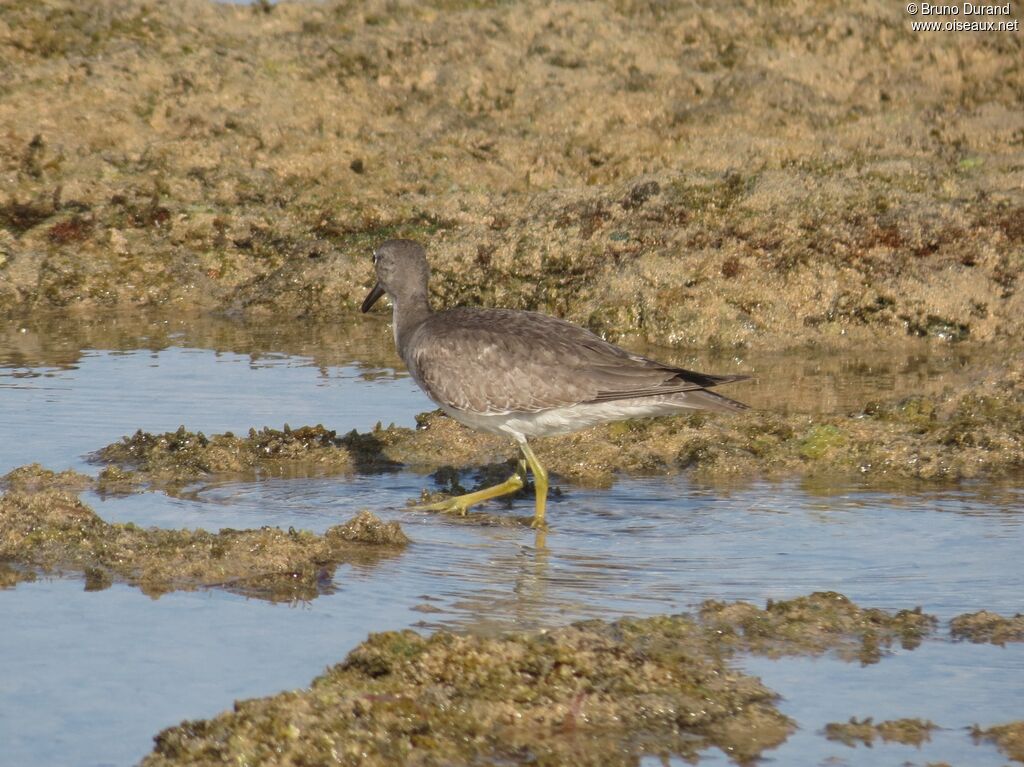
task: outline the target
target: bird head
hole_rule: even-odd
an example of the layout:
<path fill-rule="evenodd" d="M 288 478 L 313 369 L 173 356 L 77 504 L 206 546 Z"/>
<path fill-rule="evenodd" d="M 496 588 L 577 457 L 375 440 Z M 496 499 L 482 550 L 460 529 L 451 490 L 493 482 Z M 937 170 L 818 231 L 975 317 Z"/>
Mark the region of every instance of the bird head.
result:
<path fill-rule="evenodd" d="M 361 305 L 361 311 L 365 313 L 373 306 L 380 297 L 387 293 L 393 302 L 421 294 L 425 297 L 429 271 L 424 248 L 413 240 L 394 239 L 383 243 L 373 252 L 373 257 L 377 281 Z"/>

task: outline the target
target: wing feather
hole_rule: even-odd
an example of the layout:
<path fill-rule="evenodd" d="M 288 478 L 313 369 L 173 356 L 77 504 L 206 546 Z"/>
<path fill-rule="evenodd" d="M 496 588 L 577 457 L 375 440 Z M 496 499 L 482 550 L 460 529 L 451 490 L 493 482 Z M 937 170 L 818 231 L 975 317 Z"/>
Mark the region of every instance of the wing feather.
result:
<path fill-rule="evenodd" d="M 536 313 L 507 310 L 456 309 L 431 315 L 415 332 L 406 348 L 406 363 L 415 378 L 436 402 L 457 409 L 483 414 L 538 411 L 575 404 L 687 392 L 744 379 L 748 376 L 714 376 L 669 366 L 612 345 L 589 331 L 559 319 Z"/>

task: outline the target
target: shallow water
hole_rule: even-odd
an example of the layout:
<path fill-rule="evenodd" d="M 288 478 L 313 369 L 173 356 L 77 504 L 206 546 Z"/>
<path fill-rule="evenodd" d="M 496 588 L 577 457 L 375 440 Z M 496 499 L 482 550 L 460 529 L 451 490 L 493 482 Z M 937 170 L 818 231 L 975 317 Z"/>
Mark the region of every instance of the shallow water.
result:
<path fill-rule="evenodd" d="M 697 486 L 684 477 L 623 479 L 606 491 L 565 485 L 549 507 L 553 528 L 542 547 L 529 529 L 479 526 L 404 508 L 431 479 L 405 471 L 363 476 L 203 483 L 172 497 L 157 493 L 85 500 L 107 520 L 173 527 L 296 526 L 320 531 L 364 507 L 402 523 L 413 543 L 404 555 L 370 566 L 338 568 L 334 592 L 297 606 L 277 605 L 216 591 L 173 593 L 154 601 L 127 585 L 86 593 L 79 579 L 45 579 L 0 592 L 0 765 L 130 765 L 149 750 L 154 733 L 183 719 L 211 716 L 239 699 L 302 686 L 374 631 L 411 626 L 481 631 L 560 625 L 579 618 L 653 614 L 690 609 L 705 598 L 762 601 L 834 588 L 866 607 L 921 607 L 943 619 L 982 607 L 1008 615 L 1021 610 L 1024 489 L 1014 485 L 879 492 L 858 488 L 758 482 L 729 488 Z M 322 422 L 339 433 L 383 421 L 406 425 L 431 404 L 395 366 L 387 326 L 375 319 L 351 329 L 300 326 L 251 328 L 227 322 L 156 319 L 143 324 L 117 319 L 0 328 L 0 472 L 33 461 L 94 472 L 85 455 L 135 429 L 170 430 L 181 424 L 206 432 Z M 944 625 L 938 638 L 864 668 L 829 658 L 743 659 L 739 662 L 784 696 L 782 707 L 802 728 L 768 758 L 779 764 L 920 764 L 934 759 L 981 765 L 1006 763 L 992 745 L 974 745 L 963 728 L 1018 719 L 1024 692 L 1024 649 L 949 643 Z M 875 397 L 967 384 L 986 363 L 950 347 L 914 347 L 884 356 L 715 359 L 663 353 L 680 363 L 721 372 L 754 371 L 760 380 L 732 393 L 756 406 L 811 411 L 848 411 Z M 823 724 L 853 717 L 928 717 L 942 727 L 921 749 L 893 744 L 852 748 L 823 739 Z M 529 501 L 518 501 L 515 512 L 530 514 Z M 724 754 L 707 753 L 709 763 L 725 763 Z"/>

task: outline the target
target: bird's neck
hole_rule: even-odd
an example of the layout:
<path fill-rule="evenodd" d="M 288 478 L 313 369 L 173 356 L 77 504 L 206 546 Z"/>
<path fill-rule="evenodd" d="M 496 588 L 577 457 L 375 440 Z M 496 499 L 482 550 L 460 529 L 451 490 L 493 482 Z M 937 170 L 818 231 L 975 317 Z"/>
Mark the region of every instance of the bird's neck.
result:
<path fill-rule="evenodd" d="M 426 293 L 415 294 L 393 302 L 393 327 L 395 342 L 400 355 L 404 359 L 405 347 L 415 329 L 427 319 L 432 312 Z"/>

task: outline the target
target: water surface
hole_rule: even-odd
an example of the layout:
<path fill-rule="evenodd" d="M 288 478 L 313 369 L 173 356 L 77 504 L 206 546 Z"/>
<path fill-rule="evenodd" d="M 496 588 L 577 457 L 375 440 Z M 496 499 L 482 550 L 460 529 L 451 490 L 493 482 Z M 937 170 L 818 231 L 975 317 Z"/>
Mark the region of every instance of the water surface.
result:
<path fill-rule="evenodd" d="M 877 492 L 856 486 L 818 488 L 792 482 L 703 487 L 683 477 L 621 479 L 609 491 L 562 485 L 549 510 L 554 529 L 542 548 L 529 529 L 477 526 L 404 508 L 432 478 L 402 471 L 375 475 L 197 483 L 174 497 L 152 492 L 116 498 L 85 497 L 104 519 L 172 527 L 294 526 L 320 531 L 365 507 L 402 523 L 413 543 L 404 555 L 369 566 L 339 566 L 334 591 L 302 605 L 278 605 L 213 590 L 149 598 L 124 585 L 86 593 L 79 578 L 49 578 L 0 592 L 0 763 L 12 765 L 121 765 L 134 763 L 149 750 L 154 733 L 183 719 L 212 716 L 236 700 L 302 686 L 374 631 L 405 627 L 483 631 L 563 625 L 571 620 L 684 611 L 707 599 L 775 600 L 832 588 L 863 605 L 896 608 L 919 606 L 943 619 L 985 607 L 1008 615 L 1021 610 L 1024 491 L 1014 484 Z M 33 461 L 96 473 L 86 454 L 138 428 L 159 432 L 185 426 L 206 432 L 321 423 L 340 432 L 384 422 L 408 426 L 431 404 L 402 372 L 390 346 L 390 330 L 378 320 L 348 327 L 250 327 L 226 321 L 157 318 L 144 323 L 116 319 L 8 325 L 0 330 L 0 472 Z M 973 745 L 963 728 L 1018 719 L 1024 692 L 1024 652 L 1019 645 L 1004 648 L 953 643 L 941 637 L 865 668 L 829 658 L 741 659 L 740 664 L 783 695 L 782 708 L 801 728 L 769 758 L 778 764 L 918 764 L 938 760 L 989 766 L 1006 762 L 991 745 Z M 889 355 L 715 358 L 661 351 L 679 363 L 721 372 L 754 372 L 759 381 L 733 393 L 757 406 L 812 412 L 856 411 L 868 399 L 969 384 L 986 363 L 950 347 L 913 347 Z M 920 749 L 892 744 L 852 748 L 822 738 L 823 724 L 853 717 L 928 717 L 944 728 Z M 530 514 L 529 501 L 517 501 L 514 512 Z M 707 753 L 709 763 L 726 763 L 724 754 Z"/>

